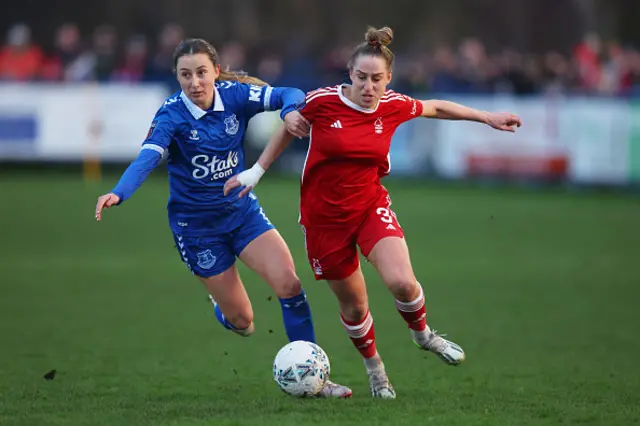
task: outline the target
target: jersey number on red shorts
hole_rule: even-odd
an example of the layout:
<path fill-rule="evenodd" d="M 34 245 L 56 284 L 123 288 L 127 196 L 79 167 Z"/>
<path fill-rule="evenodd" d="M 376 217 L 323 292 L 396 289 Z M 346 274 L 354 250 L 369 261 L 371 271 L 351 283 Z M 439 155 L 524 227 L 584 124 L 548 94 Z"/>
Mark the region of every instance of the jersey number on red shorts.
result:
<path fill-rule="evenodd" d="M 386 208 L 382 207 L 381 207 L 376 210 L 376 213 L 380 216 L 380 220 L 385 223 L 389 224 L 393 223 L 393 217 L 396 217 L 395 213 Z"/>

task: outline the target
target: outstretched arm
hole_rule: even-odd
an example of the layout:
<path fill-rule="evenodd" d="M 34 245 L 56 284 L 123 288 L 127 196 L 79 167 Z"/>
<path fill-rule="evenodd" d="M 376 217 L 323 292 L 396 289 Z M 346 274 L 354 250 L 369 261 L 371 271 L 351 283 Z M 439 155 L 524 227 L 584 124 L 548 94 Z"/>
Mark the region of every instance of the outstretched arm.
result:
<path fill-rule="evenodd" d="M 117 185 L 111 192 L 100 197 L 97 202 L 95 215 L 97 221 L 101 221 L 101 214 L 103 209 L 119 204 L 132 196 L 152 171 L 159 163 L 162 157 L 160 153 L 152 149 L 142 149 L 138 156 L 129 166 L 123 174 Z"/>
<path fill-rule="evenodd" d="M 160 153 L 150 149 L 142 149 L 138 156 L 129 166 L 123 174 L 118 183 L 111 192 L 120 198 L 120 203 L 131 197 L 135 191 L 139 188 L 149 175 L 154 168 L 158 165 L 162 157 Z"/>
<path fill-rule="evenodd" d="M 148 176 L 153 169 L 160 163 L 163 155 L 167 150 L 171 142 L 175 128 L 175 126 L 165 106 L 170 103 L 165 103 L 156 113 L 138 156 L 129 166 L 114 189 L 109 193 L 99 197 L 96 207 L 95 216 L 97 221 L 100 221 L 103 208 L 107 208 L 119 204 L 132 196 Z"/>
<path fill-rule="evenodd" d="M 520 127 L 522 123 L 520 118 L 514 114 L 502 112 L 497 113 L 483 111 L 472 108 L 453 102 L 441 100 L 427 100 L 421 101 L 422 107 L 422 117 L 452 120 L 460 120 L 473 121 L 486 124 L 498 130 L 515 132 L 515 127 Z"/>
<path fill-rule="evenodd" d="M 231 190 L 241 186 L 245 186 L 238 196 L 239 198 L 250 192 L 257 184 L 265 172 L 288 145 L 292 141 L 293 137 L 287 130 L 286 125 L 281 125 L 271 138 L 257 161 L 252 168 L 244 171 L 226 181 L 224 187 L 224 195 L 226 196 Z"/>

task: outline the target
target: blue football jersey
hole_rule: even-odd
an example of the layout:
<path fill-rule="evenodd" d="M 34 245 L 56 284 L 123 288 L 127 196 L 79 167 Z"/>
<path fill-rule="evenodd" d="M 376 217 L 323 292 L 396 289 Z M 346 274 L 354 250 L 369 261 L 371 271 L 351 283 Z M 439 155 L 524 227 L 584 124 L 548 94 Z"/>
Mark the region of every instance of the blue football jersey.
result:
<path fill-rule="evenodd" d="M 228 81 L 220 81 L 215 84 L 215 98 L 212 107 L 205 111 L 198 107 L 182 91 L 172 95 L 156 113 L 147 136 L 142 145 L 143 150 L 148 149 L 156 151 L 167 158 L 170 188 L 168 210 L 171 229 L 183 235 L 199 235 L 227 231 L 241 224 L 243 215 L 259 207 L 253 193 L 248 197 L 238 198 L 239 188 L 228 195 L 223 195 L 224 182 L 245 169 L 245 157 L 243 142 L 248 123 L 251 117 L 260 112 L 279 108 L 283 105 L 276 98 L 275 88 L 268 86 L 257 86 Z"/>

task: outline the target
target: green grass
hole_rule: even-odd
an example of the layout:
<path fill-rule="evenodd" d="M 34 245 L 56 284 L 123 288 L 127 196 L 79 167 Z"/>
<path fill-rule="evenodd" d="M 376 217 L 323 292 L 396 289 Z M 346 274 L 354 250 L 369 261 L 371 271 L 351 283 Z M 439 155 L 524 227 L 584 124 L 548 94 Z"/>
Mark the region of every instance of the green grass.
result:
<path fill-rule="evenodd" d="M 286 343 L 277 301 L 269 301 L 270 289 L 245 267 L 240 269 L 254 306 L 257 334 L 246 340 L 226 332 L 216 323 L 202 287 L 181 262 L 173 244 L 166 218 L 167 186 L 164 177 L 151 178 L 126 205 L 108 211 L 100 225 L 92 219 L 96 197 L 110 188 L 118 176 L 110 176 L 101 184 L 86 184 L 74 175 L 0 175 L 0 425 L 243 425 L 380 424 L 487 425 L 632 424 L 640 422 L 640 312 L 640 199 L 620 196 L 457 188 L 402 182 L 388 182 L 398 216 L 407 233 L 415 270 L 426 292 L 430 323 L 465 348 L 468 360 L 455 369 L 416 349 L 386 290 L 369 265 L 365 266 L 380 350 L 399 397 L 394 402 L 371 399 L 362 362 L 340 326 L 335 300 L 324 283 L 315 281 L 305 259 L 303 241 L 297 222 L 298 182 L 266 178 L 256 190 L 270 218 L 289 243 L 313 309 L 319 342 L 331 357 L 333 378 L 354 388 L 354 398 L 345 401 L 297 400 L 280 393 L 271 378 L 271 363 L 278 349 Z M 56 368 L 56 380 L 46 381 L 42 375 Z"/>

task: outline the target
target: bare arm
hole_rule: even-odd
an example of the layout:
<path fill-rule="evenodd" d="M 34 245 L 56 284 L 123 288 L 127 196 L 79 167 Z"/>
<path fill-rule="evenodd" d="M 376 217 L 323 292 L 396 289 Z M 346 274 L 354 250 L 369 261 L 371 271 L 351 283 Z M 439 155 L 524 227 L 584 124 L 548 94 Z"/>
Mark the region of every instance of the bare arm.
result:
<path fill-rule="evenodd" d="M 499 113 L 483 111 L 472 108 L 453 102 L 441 100 L 422 100 L 421 103 L 423 107 L 422 117 L 451 120 L 459 120 L 472 121 L 486 124 L 496 129 L 506 131 L 515 132 L 515 127 L 520 127 L 522 123 L 520 118 L 514 114 L 501 112 Z"/>
<path fill-rule="evenodd" d="M 261 154 L 258 160 L 253 167 L 234 176 L 225 182 L 223 191 L 225 196 L 234 189 L 239 187 L 244 186 L 237 197 L 241 198 L 250 192 L 257 184 L 265 172 L 288 145 L 292 140 L 294 136 L 287 131 L 286 125 L 281 125 L 276 131 L 270 139 L 267 145 Z"/>
<path fill-rule="evenodd" d="M 261 154 L 257 162 L 265 171 L 269 168 L 275 159 L 277 159 L 282 152 L 290 143 L 294 137 L 293 135 L 288 132 L 285 125 L 281 125 L 271 137 L 267 145 Z"/>
<path fill-rule="evenodd" d="M 449 101 L 439 100 L 424 100 L 420 101 L 423 107 L 422 117 L 453 120 L 463 120 L 474 121 L 487 124 L 487 112 L 482 111 Z"/>

